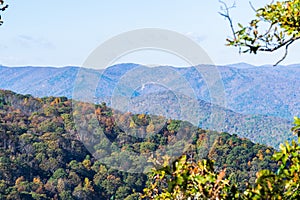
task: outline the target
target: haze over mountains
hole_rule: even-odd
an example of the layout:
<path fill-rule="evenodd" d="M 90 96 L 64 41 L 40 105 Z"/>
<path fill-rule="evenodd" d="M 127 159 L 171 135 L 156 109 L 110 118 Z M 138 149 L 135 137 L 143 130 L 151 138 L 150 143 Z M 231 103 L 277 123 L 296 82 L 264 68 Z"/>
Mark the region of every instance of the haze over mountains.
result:
<path fill-rule="evenodd" d="M 188 120 L 188 114 L 199 117 L 202 127 L 222 131 L 238 134 L 243 137 L 247 137 L 256 142 L 263 143 L 277 147 L 278 144 L 288 138 L 287 130 L 291 127 L 292 117 L 298 115 L 300 108 L 300 92 L 298 88 L 300 84 L 300 65 L 282 66 L 275 67 L 267 66 L 257 67 L 243 63 L 217 67 L 224 91 L 226 105 L 219 106 L 211 104 L 211 90 L 199 72 L 199 67 L 209 68 L 209 66 L 202 66 L 182 68 L 177 68 L 166 66 L 160 66 L 153 68 L 130 63 L 115 65 L 105 70 L 84 69 L 77 67 L 56 68 L 52 67 L 8 67 L 0 66 L 0 88 L 23 94 L 30 94 L 37 97 L 52 96 L 65 96 L 72 99 L 77 75 L 80 70 L 102 80 L 96 86 L 94 94 L 97 102 L 105 101 L 117 106 L 122 111 L 129 111 L 138 113 L 142 111 L 153 114 L 161 114 L 171 118 L 176 118 Z M 154 82 L 147 81 L 147 77 L 156 77 L 165 84 Z M 223 117 L 223 122 L 217 121 L 218 117 Z M 274 144 L 274 138 L 278 138 L 278 143 Z M 186 111 L 175 106 L 185 107 Z M 131 105 L 123 105 L 119 102 L 127 103 Z M 139 85 L 143 81 L 148 83 Z M 122 97 L 126 99 L 121 101 Z"/>

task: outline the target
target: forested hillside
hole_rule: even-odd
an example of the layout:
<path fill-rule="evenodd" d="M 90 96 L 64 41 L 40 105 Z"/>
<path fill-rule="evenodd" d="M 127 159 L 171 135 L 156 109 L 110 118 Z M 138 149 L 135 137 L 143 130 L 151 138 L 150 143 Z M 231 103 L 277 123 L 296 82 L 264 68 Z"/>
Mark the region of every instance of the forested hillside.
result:
<path fill-rule="evenodd" d="M 299 65 L 273 68 L 269 66 L 257 67 L 243 63 L 233 65 L 217 67 L 224 85 L 225 107 L 210 103 L 211 97 L 205 81 L 196 69 L 208 66 L 201 66 L 181 68 L 162 66 L 152 68 L 136 64 L 128 63 L 115 65 L 103 70 L 88 69 L 76 67 L 65 67 L 61 68 L 47 67 L 8 67 L 0 66 L 0 87 L 9 90 L 23 94 L 31 94 L 37 97 L 50 96 L 64 96 L 71 98 L 78 73 L 82 70 L 89 76 L 99 77 L 98 84 L 94 94 L 98 103 L 107 102 L 107 106 L 120 106 L 122 102 L 114 105 L 110 105 L 112 98 L 117 96 L 114 92 L 117 87 L 124 89 L 123 96 L 131 100 L 130 112 L 138 114 L 146 112 L 152 114 L 178 119 L 172 116 L 165 116 L 173 113 L 165 111 L 159 107 L 166 104 L 165 109 L 176 111 L 179 106 L 190 109 L 186 113 L 194 112 L 192 114 L 178 117 L 181 120 L 186 120 L 205 129 L 234 133 L 241 137 L 246 137 L 254 142 L 273 146 L 278 149 L 279 144 L 287 140 L 291 141 L 292 136 L 286 133 L 290 126 L 292 117 L 297 116 L 300 105 L 297 101 L 300 96 L 299 90 L 297 88 L 300 71 Z M 149 83 L 137 88 L 132 88 L 123 79 L 128 79 L 135 83 L 144 73 L 157 78 L 165 83 L 172 85 L 171 89 L 165 88 Z M 220 111 L 227 118 L 223 120 L 214 120 L 215 116 L 209 116 L 212 109 Z M 201 117 L 201 124 L 200 120 L 195 123 L 191 120 L 196 115 Z M 181 86 L 182 80 L 185 80 L 190 88 Z M 190 89 L 193 93 L 186 95 L 186 89 Z M 149 104 L 148 98 L 155 103 Z M 178 96 L 185 93 L 185 97 Z M 178 76 L 182 79 L 179 83 Z M 119 85 L 121 79 L 123 84 Z M 190 102 L 191 98 L 195 102 Z"/>
<path fill-rule="evenodd" d="M 72 112 L 72 101 L 64 97 L 35 98 L 29 95 L 20 95 L 9 91 L 1 90 L 0 95 L 0 199 L 114 199 L 138 199 L 142 189 L 146 187 L 147 175 L 142 173 L 136 173 L 148 161 L 143 159 L 135 160 L 131 153 L 135 152 L 143 158 L 151 158 L 152 155 L 170 145 L 171 149 L 183 139 L 177 136 L 183 135 L 188 136 L 189 140 L 185 141 L 186 149 L 173 155 L 175 159 L 183 153 L 195 160 L 206 158 L 215 160 L 216 171 L 227 169 L 226 175 L 241 188 L 245 188 L 247 183 L 253 184 L 258 170 L 269 169 L 273 171 L 277 168 L 275 162 L 270 159 L 275 149 L 263 145 L 255 144 L 247 139 L 241 139 L 236 136 L 197 128 L 186 122 L 141 114 L 121 113 L 110 108 L 104 104 L 96 105 L 88 103 L 76 103 L 80 106 L 76 109 L 83 111 L 87 114 L 82 116 Z M 90 121 L 85 125 L 74 123 L 74 118 L 83 119 L 92 119 L 92 115 L 96 116 L 97 121 Z M 111 154 L 115 160 L 119 160 L 123 165 L 118 169 L 110 164 L 111 158 Z M 154 120 L 161 122 L 159 127 L 153 126 Z M 92 127 L 97 126 L 96 132 Z M 100 137 L 104 134 L 105 138 Z"/>

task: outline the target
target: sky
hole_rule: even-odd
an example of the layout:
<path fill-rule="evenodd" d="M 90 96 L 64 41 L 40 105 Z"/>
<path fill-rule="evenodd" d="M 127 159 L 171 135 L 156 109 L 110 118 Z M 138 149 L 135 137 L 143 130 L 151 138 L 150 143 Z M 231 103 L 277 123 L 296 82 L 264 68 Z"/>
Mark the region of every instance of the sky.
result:
<path fill-rule="evenodd" d="M 0 28 L 0 65 L 9 66 L 81 66 L 92 52 L 100 45 L 111 38 L 125 32 L 143 28 L 157 28 L 171 30 L 185 35 L 193 40 L 206 52 L 214 64 L 221 65 L 243 62 L 256 65 L 274 64 L 284 52 L 280 51 L 274 54 L 263 53 L 259 55 L 239 55 L 237 48 L 225 46 L 225 40 L 230 34 L 230 29 L 226 20 L 218 14 L 220 10 L 220 3 L 216 0 L 205 1 L 201 0 L 153 0 L 149 1 L 143 0 L 110 1 L 98 0 L 81 1 L 75 0 L 66 0 L 38 1 L 34 0 L 18 1 L 7 1 L 9 8 L 1 15 L 5 23 Z M 159 64 L 180 66 L 187 64 L 181 58 L 161 51 L 149 50 L 140 50 L 125 56 L 114 62 L 131 62 L 145 64 Z M 230 12 L 235 22 L 247 23 L 255 14 L 251 8 L 248 1 L 242 0 L 237 0 L 235 9 Z M 290 49 L 289 55 L 282 64 L 291 64 L 300 63 L 299 55 L 300 45 L 296 43 Z M 265 0 L 252 0 L 252 4 L 258 8 L 270 2 Z M 224 0 L 229 4 L 233 1 Z"/>

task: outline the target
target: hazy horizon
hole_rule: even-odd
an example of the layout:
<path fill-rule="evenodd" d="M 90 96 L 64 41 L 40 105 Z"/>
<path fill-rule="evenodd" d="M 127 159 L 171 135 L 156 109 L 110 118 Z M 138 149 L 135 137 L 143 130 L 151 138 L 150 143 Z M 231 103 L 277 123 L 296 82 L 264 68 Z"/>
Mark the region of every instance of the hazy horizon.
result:
<path fill-rule="evenodd" d="M 9 8 L 2 15 L 4 23 L 1 27 L 0 50 L 0 64 L 7 66 L 81 66 L 93 50 L 109 39 L 117 35 L 128 31 L 145 28 L 152 28 L 165 29 L 177 32 L 190 38 L 206 51 L 214 64 L 221 65 L 243 62 L 258 66 L 268 64 L 272 65 L 283 55 L 283 51 L 272 53 L 262 53 L 258 55 L 245 54 L 239 55 L 237 48 L 225 46 L 226 39 L 231 33 L 228 23 L 219 13 L 221 4 L 216 0 L 206 3 L 196 0 L 185 2 L 177 0 L 142 2 L 135 0 L 117 3 L 112 1 L 105 2 L 97 1 L 90 1 L 81 5 L 75 3 L 63 2 L 55 0 L 50 2 L 38 2 L 31 0 L 24 2 L 9 2 Z M 135 52 L 122 58 L 118 62 L 149 64 L 156 63 L 177 66 L 186 64 L 183 60 L 172 55 L 157 51 L 151 52 L 150 51 Z M 239 1 L 231 12 L 235 25 L 239 21 L 245 25 L 255 14 L 248 2 Z M 282 64 L 287 65 L 299 63 L 298 54 L 300 46 L 296 44 L 290 47 L 289 54 Z M 259 8 L 270 1 L 252 1 L 253 6 Z M 229 5 L 234 1 L 227 0 Z"/>

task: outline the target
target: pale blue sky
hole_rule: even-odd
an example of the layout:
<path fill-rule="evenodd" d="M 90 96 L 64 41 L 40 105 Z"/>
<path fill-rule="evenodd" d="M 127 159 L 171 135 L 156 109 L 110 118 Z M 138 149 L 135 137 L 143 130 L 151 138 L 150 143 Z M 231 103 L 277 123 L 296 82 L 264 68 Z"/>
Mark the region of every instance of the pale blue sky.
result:
<path fill-rule="evenodd" d="M 70 0 L 61 1 L 56 0 L 46 1 L 27 0 L 23 1 L 7 1 L 11 7 L 1 16 L 6 21 L 0 29 L 0 64 L 8 66 L 23 66 L 27 65 L 40 66 L 63 66 L 72 65 L 80 66 L 92 51 L 103 42 L 118 34 L 128 31 L 141 28 L 159 28 L 172 30 L 192 37 L 208 54 L 215 64 L 225 64 L 241 62 L 245 62 L 256 65 L 271 64 L 275 63 L 281 54 L 262 54 L 257 56 L 251 55 L 239 55 L 237 49 L 225 46 L 225 38 L 231 34 L 228 24 L 218 13 L 220 6 L 217 0 L 206 1 L 202 0 L 154 0 L 150 1 L 142 0 L 111 1 L 95 0 L 84 1 Z M 163 64 L 182 65 L 179 59 L 160 52 L 145 52 L 134 53 L 124 58 L 118 62 L 134 62 L 148 64 Z M 237 1 L 237 8 L 231 11 L 233 18 L 246 23 L 254 14 L 247 1 L 243 0 Z M 300 44 L 295 43 L 290 52 L 284 64 L 300 63 L 300 59 L 298 53 L 300 49 Z M 271 1 L 264 0 L 252 0 L 253 5 L 259 7 Z M 232 1 L 227 0 L 228 4 Z"/>

